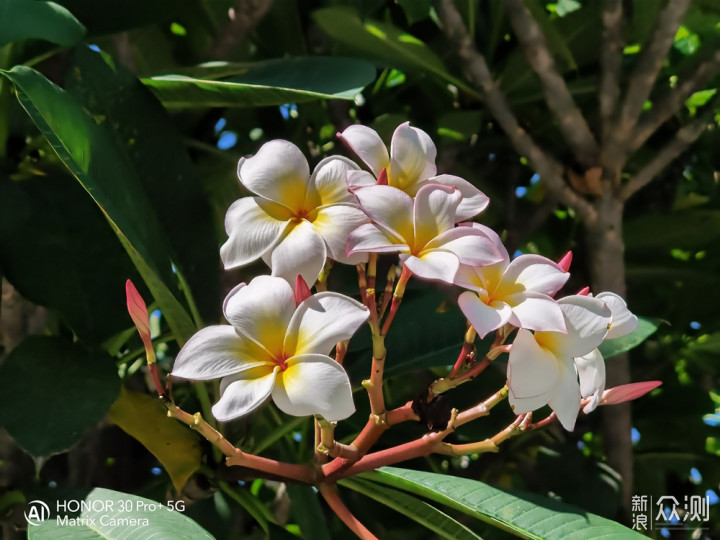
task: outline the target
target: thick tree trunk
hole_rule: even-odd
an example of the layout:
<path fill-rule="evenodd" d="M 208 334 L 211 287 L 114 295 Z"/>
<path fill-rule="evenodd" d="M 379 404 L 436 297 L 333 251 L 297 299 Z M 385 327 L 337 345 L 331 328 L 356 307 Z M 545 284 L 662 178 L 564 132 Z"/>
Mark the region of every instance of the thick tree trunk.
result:
<path fill-rule="evenodd" d="M 594 220 L 586 225 L 586 240 L 590 253 L 592 289 L 596 294 L 603 291 L 612 291 L 626 298 L 624 251 L 624 244 L 622 233 L 623 202 L 615 199 L 609 189 L 595 205 L 597 212 Z M 633 459 L 631 437 L 632 420 L 630 403 L 602 408 L 604 445 L 609 465 L 619 472 L 623 479 L 622 498 L 623 507 L 629 511 L 633 485 Z M 630 368 L 627 353 L 607 360 L 607 388 L 630 383 Z"/>

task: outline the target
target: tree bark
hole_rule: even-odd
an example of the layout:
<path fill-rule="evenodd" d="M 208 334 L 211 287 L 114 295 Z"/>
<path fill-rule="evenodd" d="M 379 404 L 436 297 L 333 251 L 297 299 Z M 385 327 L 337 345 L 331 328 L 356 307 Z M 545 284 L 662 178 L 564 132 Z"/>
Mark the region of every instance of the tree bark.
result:
<path fill-rule="evenodd" d="M 596 215 L 593 221 L 586 223 L 586 242 L 590 252 L 590 261 L 592 289 L 596 294 L 603 291 L 614 292 L 626 298 L 626 291 L 624 253 L 625 248 L 622 233 L 624 203 L 607 190 L 602 198 L 596 202 Z M 631 438 L 632 421 L 630 402 L 610 407 L 602 407 L 602 419 L 605 451 L 609 465 L 621 475 L 623 480 L 622 493 L 622 502 L 625 512 L 629 511 L 633 487 L 633 458 Z M 608 360 L 606 364 L 607 371 L 606 388 L 629 383 L 631 379 L 629 361 L 627 353 Z"/>

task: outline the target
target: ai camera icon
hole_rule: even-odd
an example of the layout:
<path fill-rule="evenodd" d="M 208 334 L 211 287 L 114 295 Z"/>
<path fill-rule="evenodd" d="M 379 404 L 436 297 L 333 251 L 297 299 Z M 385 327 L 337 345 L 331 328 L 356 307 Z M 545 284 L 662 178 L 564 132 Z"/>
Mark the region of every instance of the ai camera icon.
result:
<path fill-rule="evenodd" d="M 24 514 L 24 516 L 29 525 L 38 526 L 44 521 L 50 517 L 50 510 L 48 505 L 42 501 L 38 500 L 33 500 L 28 503 L 28 509 Z"/>

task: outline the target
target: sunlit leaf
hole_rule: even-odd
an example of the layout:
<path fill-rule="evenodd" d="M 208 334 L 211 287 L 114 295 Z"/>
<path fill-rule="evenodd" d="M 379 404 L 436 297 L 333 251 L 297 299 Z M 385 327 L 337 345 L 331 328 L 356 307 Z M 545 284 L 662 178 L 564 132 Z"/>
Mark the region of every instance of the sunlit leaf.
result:
<path fill-rule="evenodd" d="M 3 0 L 0 4 L 0 47 L 11 42 L 23 39 L 40 39 L 64 46 L 70 46 L 81 40 L 85 34 L 85 28 L 70 11 L 55 2 L 40 0 Z"/>

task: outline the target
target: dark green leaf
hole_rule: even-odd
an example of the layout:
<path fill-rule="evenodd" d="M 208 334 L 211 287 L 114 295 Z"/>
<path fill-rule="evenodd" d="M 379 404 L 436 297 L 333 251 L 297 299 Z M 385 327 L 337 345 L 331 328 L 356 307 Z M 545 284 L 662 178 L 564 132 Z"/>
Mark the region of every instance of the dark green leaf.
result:
<path fill-rule="evenodd" d="M 64 46 L 71 46 L 81 40 L 85 34 L 85 27 L 64 7 L 53 2 L 41 0 L 3 0 L 0 4 L 0 47 L 13 41 L 25 39 L 40 39 Z"/>
<path fill-rule="evenodd" d="M 16 66 L 12 70 L 0 72 L 14 84 L 21 104 L 50 143 L 59 157 L 101 208 L 157 301 L 177 339 L 183 342 L 196 330 L 192 321 L 172 291 L 177 289 L 176 280 L 172 273 L 172 260 L 168 241 L 144 192 L 141 184 L 126 155 L 114 145 L 112 138 L 103 124 L 106 119 L 93 117 L 66 92 L 49 81 L 37 71 L 23 66 Z"/>
<path fill-rule="evenodd" d="M 295 484 L 286 484 L 291 501 L 291 506 L 290 510 L 292 519 L 299 525 L 304 539 L 311 540 L 330 540 L 331 536 L 328 530 L 326 521 L 316 493 L 310 486 Z"/>
<path fill-rule="evenodd" d="M 360 474 L 363 478 L 426 497 L 521 537 L 548 540 L 598 538 L 644 538 L 643 536 L 617 523 L 561 502 L 528 493 L 513 493 L 498 489 L 474 480 L 427 472 L 388 467 L 384 467 L 376 471 Z"/>
<path fill-rule="evenodd" d="M 289 59 L 272 60 L 255 64 L 230 64 L 222 62 L 212 63 L 187 70 L 190 75 L 166 75 L 142 79 L 167 107 L 247 107 L 270 106 L 311 101 L 319 99 L 353 99 L 368 84 L 374 80 L 376 71 L 372 64 L 360 60 L 324 57 L 302 57 Z"/>
<path fill-rule="evenodd" d="M 148 90 L 133 75 L 107 55 L 80 46 L 75 52 L 67 88 L 93 117 L 102 119 L 116 149 L 128 158 L 170 242 L 176 268 L 187 280 L 201 315 L 207 320 L 216 321 L 218 311 L 220 262 L 210 208 L 202 189 L 202 183 L 195 170 L 181 138 L 167 113 Z"/>
<path fill-rule="evenodd" d="M 638 317 L 638 327 L 631 333 L 621 337 L 604 341 L 600 346 L 599 349 L 605 359 L 611 358 L 635 348 L 643 342 L 657 330 L 662 321 L 655 319 L 650 319 L 642 317 Z"/>
<path fill-rule="evenodd" d="M 85 430 L 101 420 L 120 390 L 120 384 L 113 360 L 103 352 L 91 351 L 78 344 L 59 337 L 28 337 L 12 351 L 0 368 L 0 416 L 2 425 L 21 447 L 34 457 L 46 457 L 67 450 L 81 439 Z"/>
<path fill-rule="evenodd" d="M 720 236 L 720 211 L 705 209 L 695 209 L 690 210 L 659 214 L 649 214 L 627 221 L 624 227 L 624 236 L 626 244 L 626 249 L 667 249 L 678 248 L 687 249 L 700 248 L 716 243 Z M 702 234 L 696 233 L 703 230 Z"/>
<path fill-rule="evenodd" d="M 74 179 L 65 173 L 51 171 L 48 175 L 19 182 L 0 181 L 0 263 L 7 278 L 24 297 L 37 304 L 57 309 L 74 332 L 83 340 L 98 343 L 131 325 L 125 306 L 124 282 L 129 278 L 135 278 L 135 271 L 127 255 L 109 228 L 100 211 Z"/>
<path fill-rule="evenodd" d="M 452 540 L 476 540 L 482 538 L 448 515 L 429 504 L 417 498 L 400 491 L 384 487 L 376 483 L 354 478 L 340 479 L 339 484 L 365 495 L 398 512 L 410 518 L 429 530 L 435 533 L 440 537 Z"/>
<path fill-rule="evenodd" d="M 432 7 L 432 0 L 395 0 L 401 7 L 405 13 L 409 24 L 411 25 L 417 22 L 427 19 L 430 15 L 430 11 Z"/>
<path fill-rule="evenodd" d="M 131 530 L 132 540 L 147 540 L 161 538 L 171 538 L 179 540 L 213 539 L 211 535 L 179 510 L 173 510 L 155 501 L 138 496 L 102 488 L 95 488 L 85 499 L 86 505 L 79 517 L 85 521 L 74 526 L 59 524 L 57 518 L 63 519 L 65 515 L 56 515 L 51 511 L 51 518 L 45 521 L 39 526 L 29 527 L 28 536 L 29 540 L 55 540 L 59 538 L 72 538 L 86 540 L 115 540 L 126 539 Z M 128 524 L 128 520 L 138 520 L 133 524 Z"/>

